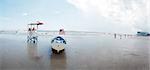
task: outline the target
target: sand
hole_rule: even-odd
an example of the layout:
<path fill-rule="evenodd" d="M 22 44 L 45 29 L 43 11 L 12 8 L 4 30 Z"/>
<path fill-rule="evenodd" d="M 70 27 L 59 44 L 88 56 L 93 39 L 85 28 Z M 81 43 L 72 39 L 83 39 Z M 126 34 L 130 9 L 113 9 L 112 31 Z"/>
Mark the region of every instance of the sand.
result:
<path fill-rule="evenodd" d="M 64 53 L 58 54 L 53 54 L 51 51 L 50 47 L 51 43 L 50 42 L 54 35 L 52 36 L 39 36 L 38 38 L 38 42 L 35 44 L 31 43 L 27 43 L 27 37 L 26 35 L 12 34 L 0 34 L 0 70 L 149 70 L 149 62 L 150 51 L 149 53 L 150 45 L 150 39 L 147 37 L 123 37 L 123 35 L 121 39 L 118 35 L 115 39 L 113 35 L 108 35 L 102 34 L 104 35 L 98 34 L 88 34 L 84 33 L 86 34 L 70 35 L 66 35 L 65 38 L 67 41 L 67 45 L 65 49 Z"/>

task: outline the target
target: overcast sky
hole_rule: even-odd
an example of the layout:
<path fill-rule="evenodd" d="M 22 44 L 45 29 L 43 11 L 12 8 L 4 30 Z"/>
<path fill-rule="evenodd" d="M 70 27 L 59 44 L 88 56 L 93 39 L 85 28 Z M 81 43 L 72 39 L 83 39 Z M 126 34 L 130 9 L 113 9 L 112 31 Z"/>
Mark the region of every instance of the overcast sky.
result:
<path fill-rule="evenodd" d="M 42 30 L 59 30 L 60 28 L 64 28 L 65 30 L 84 31 L 93 31 L 104 32 L 123 33 L 133 33 L 137 31 L 150 31 L 150 0 L 0 0 L 0 30 L 25 30 L 28 24 L 32 22 L 41 21 L 45 23 L 44 25 L 39 27 Z"/>

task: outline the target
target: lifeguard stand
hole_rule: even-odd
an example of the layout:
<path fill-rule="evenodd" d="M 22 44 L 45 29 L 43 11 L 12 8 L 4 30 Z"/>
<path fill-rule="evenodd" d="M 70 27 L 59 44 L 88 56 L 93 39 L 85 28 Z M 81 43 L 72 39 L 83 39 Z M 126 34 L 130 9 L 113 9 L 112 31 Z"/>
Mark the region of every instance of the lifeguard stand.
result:
<path fill-rule="evenodd" d="M 27 42 L 31 42 L 36 43 L 38 41 L 38 37 L 37 33 L 38 27 L 39 25 L 43 25 L 43 23 L 38 21 L 37 22 L 28 24 L 28 31 Z"/>

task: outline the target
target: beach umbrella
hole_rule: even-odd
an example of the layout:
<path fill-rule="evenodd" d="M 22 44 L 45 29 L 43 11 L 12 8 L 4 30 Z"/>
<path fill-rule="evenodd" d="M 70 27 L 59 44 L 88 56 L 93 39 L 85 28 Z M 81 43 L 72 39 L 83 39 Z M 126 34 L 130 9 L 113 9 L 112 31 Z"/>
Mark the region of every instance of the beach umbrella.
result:
<path fill-rule="evenodd" d="M 36 21 L 38 22 L 27 24 L 31 26 L 32 29 L 32 26 L 36 25 L 37 26 L 37 30 L 39 25 L 43 25 L 45 23 L 38 21 Z"/>

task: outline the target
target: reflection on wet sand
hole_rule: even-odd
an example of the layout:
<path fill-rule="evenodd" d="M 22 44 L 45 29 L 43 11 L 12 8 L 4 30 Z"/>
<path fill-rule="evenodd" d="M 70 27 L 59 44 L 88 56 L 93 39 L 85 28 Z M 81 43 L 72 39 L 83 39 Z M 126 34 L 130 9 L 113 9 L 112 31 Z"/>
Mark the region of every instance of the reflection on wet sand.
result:
<path fill-rule="evenodd" d="M 38 48 L 37 43 L 27 43 L 27 47 L 28 57 L 33 60 L 37 60 L 36 61 L 40 59 L 41 58 L 38 53 Z"/>
<path fill-rule="evenodd" d="M 64 52 L 59 54 L 51 53 L 50 53 L 49 57 L 51 58 L 47 59 L 46 60 L 47 61 L 48 59 L 49 63 L 48 62 L 49 66 L 49 68 L 47 65 L 43 65 L 45 64 L 45 61 L 42 60 L 46 59 L 44 58 L 41 56 L 40 56 L 39 52 L 41 52 L 37 49 L 39 48 L 38 43 L 27 43 L 27 54 L 29 59 L 31 63 L 35 65 L 34 67 L 37 67 L 34 69 L 40 69 L 38 70 L 42 69 L 55 70 L 66 70 L 66 53 Z M 51 51 L 52 50 L 48 51 L 51 52 Z M 47 58 L 48 56 L 45 57 Z"/>
<path fill-rule="evenodd" d="M 46 63 L 42 61 L 43 59 L 41 55 L 39 53 L 38 47 L 39 49 L 38 43 L 27 43 L 27 48 L 26 46 L 28 59 L 29 60 L 28 64 L 31 65 L 29 69 L 34 70 L 39 70 L 46 69 L 46 67 L 44 67 L 44 63 Z"/>
<path fill-rule="evenodd" d="M 50 39 L 44 36 L 39 37 L 39 39 L 37 43 L 26 43 L 26 36 L 12 35 L 3 35 L 5 36 L 0 36 L 0 70 L 150 70 L 149 65 L 149 58 L 150 52 L 149 54 L 150 44 L 149 37 L 128 37 L 120 39 L 119 37 L 115 38 L 112 38 L 115 36 L 107 36 L 109 35 L 103 36 L 88 36 L 88 35 L 84 37 L 82 36 L 70 36 L 66 37 L 68 44 L 67 42 L 67 47 L 65 47 L 65 53 L 60 54 L 56 54 L 50 53 L 50 55 L 49 56 L 49 52 L 51 52 L 50 47 Z"/>
<path fill-rule="evenodd" d="M 67 60 L 66 56 L 66 52 L 64 51 L 63 53 L 57 54 L 52 53 L 50 57 L 50 64 L 51 70 L 66 70 L 66 64 L 67 66 L 66 58 Z"/>

